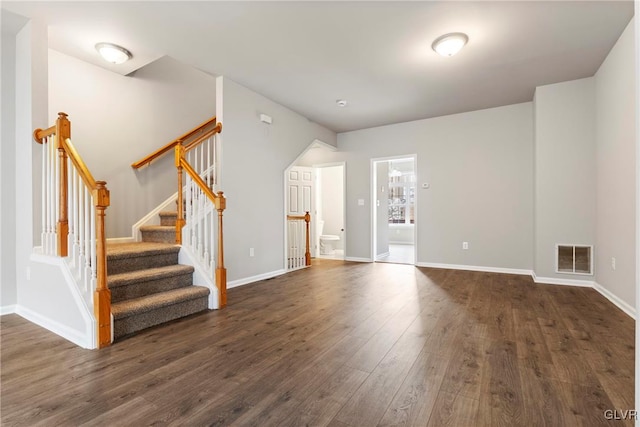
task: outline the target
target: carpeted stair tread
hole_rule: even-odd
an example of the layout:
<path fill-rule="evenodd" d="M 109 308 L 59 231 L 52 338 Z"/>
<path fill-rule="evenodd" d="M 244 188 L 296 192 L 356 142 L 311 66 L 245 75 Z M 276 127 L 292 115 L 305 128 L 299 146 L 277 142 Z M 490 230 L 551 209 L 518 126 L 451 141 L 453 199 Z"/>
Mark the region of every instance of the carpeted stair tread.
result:
<path fill-rule="evenodd" d="M 121 273 L 117 274 L 113 274 L 108 277 L 108 285 L 110 289 L 115 287 L 126 286 L 133 284 L 171 277 L 173 276 L 193 273 L 194 267 L 186 265 L 177 264 L 162 267 L 152 268 Z"/>
<path fill-rule="evenodd" d="M 170 231 L 175 232 L 175 227 L 171 226 L 155 225 L 149 225 L 140 227 L 141 232 L 142 231 Z"/>
<path fill-rule="evenodd" d="M 133 242 L 131 243 L 123 243 L 107 244 L 107 256 L 108 260 L 130 258 L 138 254 L 143 254 L 148 256 L 174 253 L 178 253 L 181 247 L 173 243 L 151 242 Z"/>
<path fill-rule="evenodd" d="M 178 304 L 184 302 L 201 298 L 207 298 L 210 292 L 208 288 L 199 286 L 188 286 L 190 287 L 181 288 L 124 301 L 112 304 L 112 314 L 115 321 L 125 318 Z"/>

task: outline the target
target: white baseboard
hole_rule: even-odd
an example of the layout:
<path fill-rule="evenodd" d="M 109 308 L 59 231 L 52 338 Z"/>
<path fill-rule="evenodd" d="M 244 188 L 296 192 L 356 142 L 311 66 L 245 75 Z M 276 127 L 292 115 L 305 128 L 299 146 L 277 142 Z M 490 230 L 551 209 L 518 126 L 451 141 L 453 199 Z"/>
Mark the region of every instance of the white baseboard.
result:
<path fill-rule="evenodd" d="M 12 314 L 16 312 L 16 304 L 14 304 L 12 305 L 0 306 L 0 316 L 10 314 Z"/>
<path fill-rule="evenodd" d="M 390 252 L 387 251 L 387 252 L 380 254 L 376 256 L 376 260 L 378 260 L 382 258 L 390 256 Z"/>
<path fill-rule="evenodd" d="M 512 274 L 523 275 L 532 275 L 532 270 L 518 269 L 506 268 L 462 265 L 453 264 L 431 263 L 420 262 L 415 264 L 418 267 L 439 268 L 472 271 L 486 272 L 497 273 Z"/>
<path fill-rule="evenodd" d="M 636 318 L 636 312 L 635 308 L 631 306 L 607 289 L 598 283 L 594 281 L 594 289 L 623 311 L 629 316 L 635 320 Z"/>
<path fill-rule="evenodd" d="M 594 281 L 589 280 L 566 279 L 562 278 L 540 277 L 535 274 L 535 272 L 531 272 L 531 275 L 535 283 L 543 284 L 562 285 L 570 286 L 587 287 L 594 287 Z"/>
<path fill-rule="evenodd" d="M 95 347 L 94 342 L 87 342 L 88 340 L 86 335 L 80 331 L 75 330 L 54 320 L 48 318 L 27 308 L 17 304 L 15 313 L 19 315 L 25 319 L 42 327 L 83 348 L 90 349 Z"/>
<path fill-rule="evenodd" d="M 373 261 L 369 258 L 351 257 L 345 257 L 345 261 L 358 262 L 370 263 Z"/>
<path fill-rule="evenodd" d="M 388 241 L 389 245 L 402 245 L 413 246 L 414 244 L 413 242 L 401 241 Z"/>
<path fill-rule="evenodd" d="M 236 287 L 259 281 L 268 279 L 279 276 L 286 273 L 286 270 L 282 269 L 274 271 L 257 275 L 231 281 L 227 283 L 227 289 Z"/>

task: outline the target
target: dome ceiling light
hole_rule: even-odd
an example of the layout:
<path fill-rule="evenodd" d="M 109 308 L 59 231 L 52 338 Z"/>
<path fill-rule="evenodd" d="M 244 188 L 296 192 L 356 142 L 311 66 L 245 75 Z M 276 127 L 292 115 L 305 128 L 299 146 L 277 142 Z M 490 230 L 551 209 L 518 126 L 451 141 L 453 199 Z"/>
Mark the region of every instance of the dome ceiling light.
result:
<path fill-rule="evenodd" d="M 432 45 L 432 49 L 439 54 L 446 57 L 450 57 L 456 54 L 465 46 L 468 41 L 468 36 L 463 33 L 449 33 L 439 37 L 434 41 Z"/>
<path fill-rule="evenodd" d="M 126 49 L 120 46 L 110 43 L 106 43 L 102 42 L 95 45 L 96 50 L 98 51 L 105 61 L 114 64 L 121 64 L 127 61 L 132 58 L 132 54 Z"/>

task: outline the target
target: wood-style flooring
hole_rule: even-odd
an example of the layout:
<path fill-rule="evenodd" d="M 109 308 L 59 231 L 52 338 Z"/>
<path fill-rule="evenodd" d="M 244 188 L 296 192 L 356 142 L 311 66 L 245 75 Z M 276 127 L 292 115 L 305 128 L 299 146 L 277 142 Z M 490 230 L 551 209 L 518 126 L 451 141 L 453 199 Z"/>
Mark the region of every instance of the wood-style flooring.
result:
<path fill-rule="evenodd" d="M 307 426 L 380 426 L 403 425 L 440 426 L 567 426 L 632 425 L 631 421 L 608 421 L 604 411 L 634 409 L 634 322 L 592 289 L 535 284 L 525 276 L 421 268 L 405 265 L 316 260 L 311 268 L 228 291 L 228 308 L 194 316 L 142 332 L 102 350 L 84 350 L 12 314 L 1 317 L 1 422 L 3 426 L 117 426 L 170 425 Z"/>

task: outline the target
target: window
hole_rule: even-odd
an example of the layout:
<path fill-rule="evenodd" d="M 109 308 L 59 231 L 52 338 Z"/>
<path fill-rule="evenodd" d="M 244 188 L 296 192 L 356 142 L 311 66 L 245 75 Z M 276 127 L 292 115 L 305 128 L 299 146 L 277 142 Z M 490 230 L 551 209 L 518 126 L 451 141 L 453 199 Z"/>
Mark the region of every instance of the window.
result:
<path fill-rule="evenodd" d="M 593 270 L 592 246 L 582 245 L 562 245 L 558 244 L 556 247 L 556 263 L 557 267 L 556 271 L 559 273 L 582 274 L 591 275 Z"/>
<path fill-rule="evenodd" d="M 415 174 L 411 171 L 406 171 L 402 172 L 390 167 L 389 177 L 388 208 L 388 220 L 389 224 L 414 224 L 415 200 L 415 187 L 416 189 Z"/>

